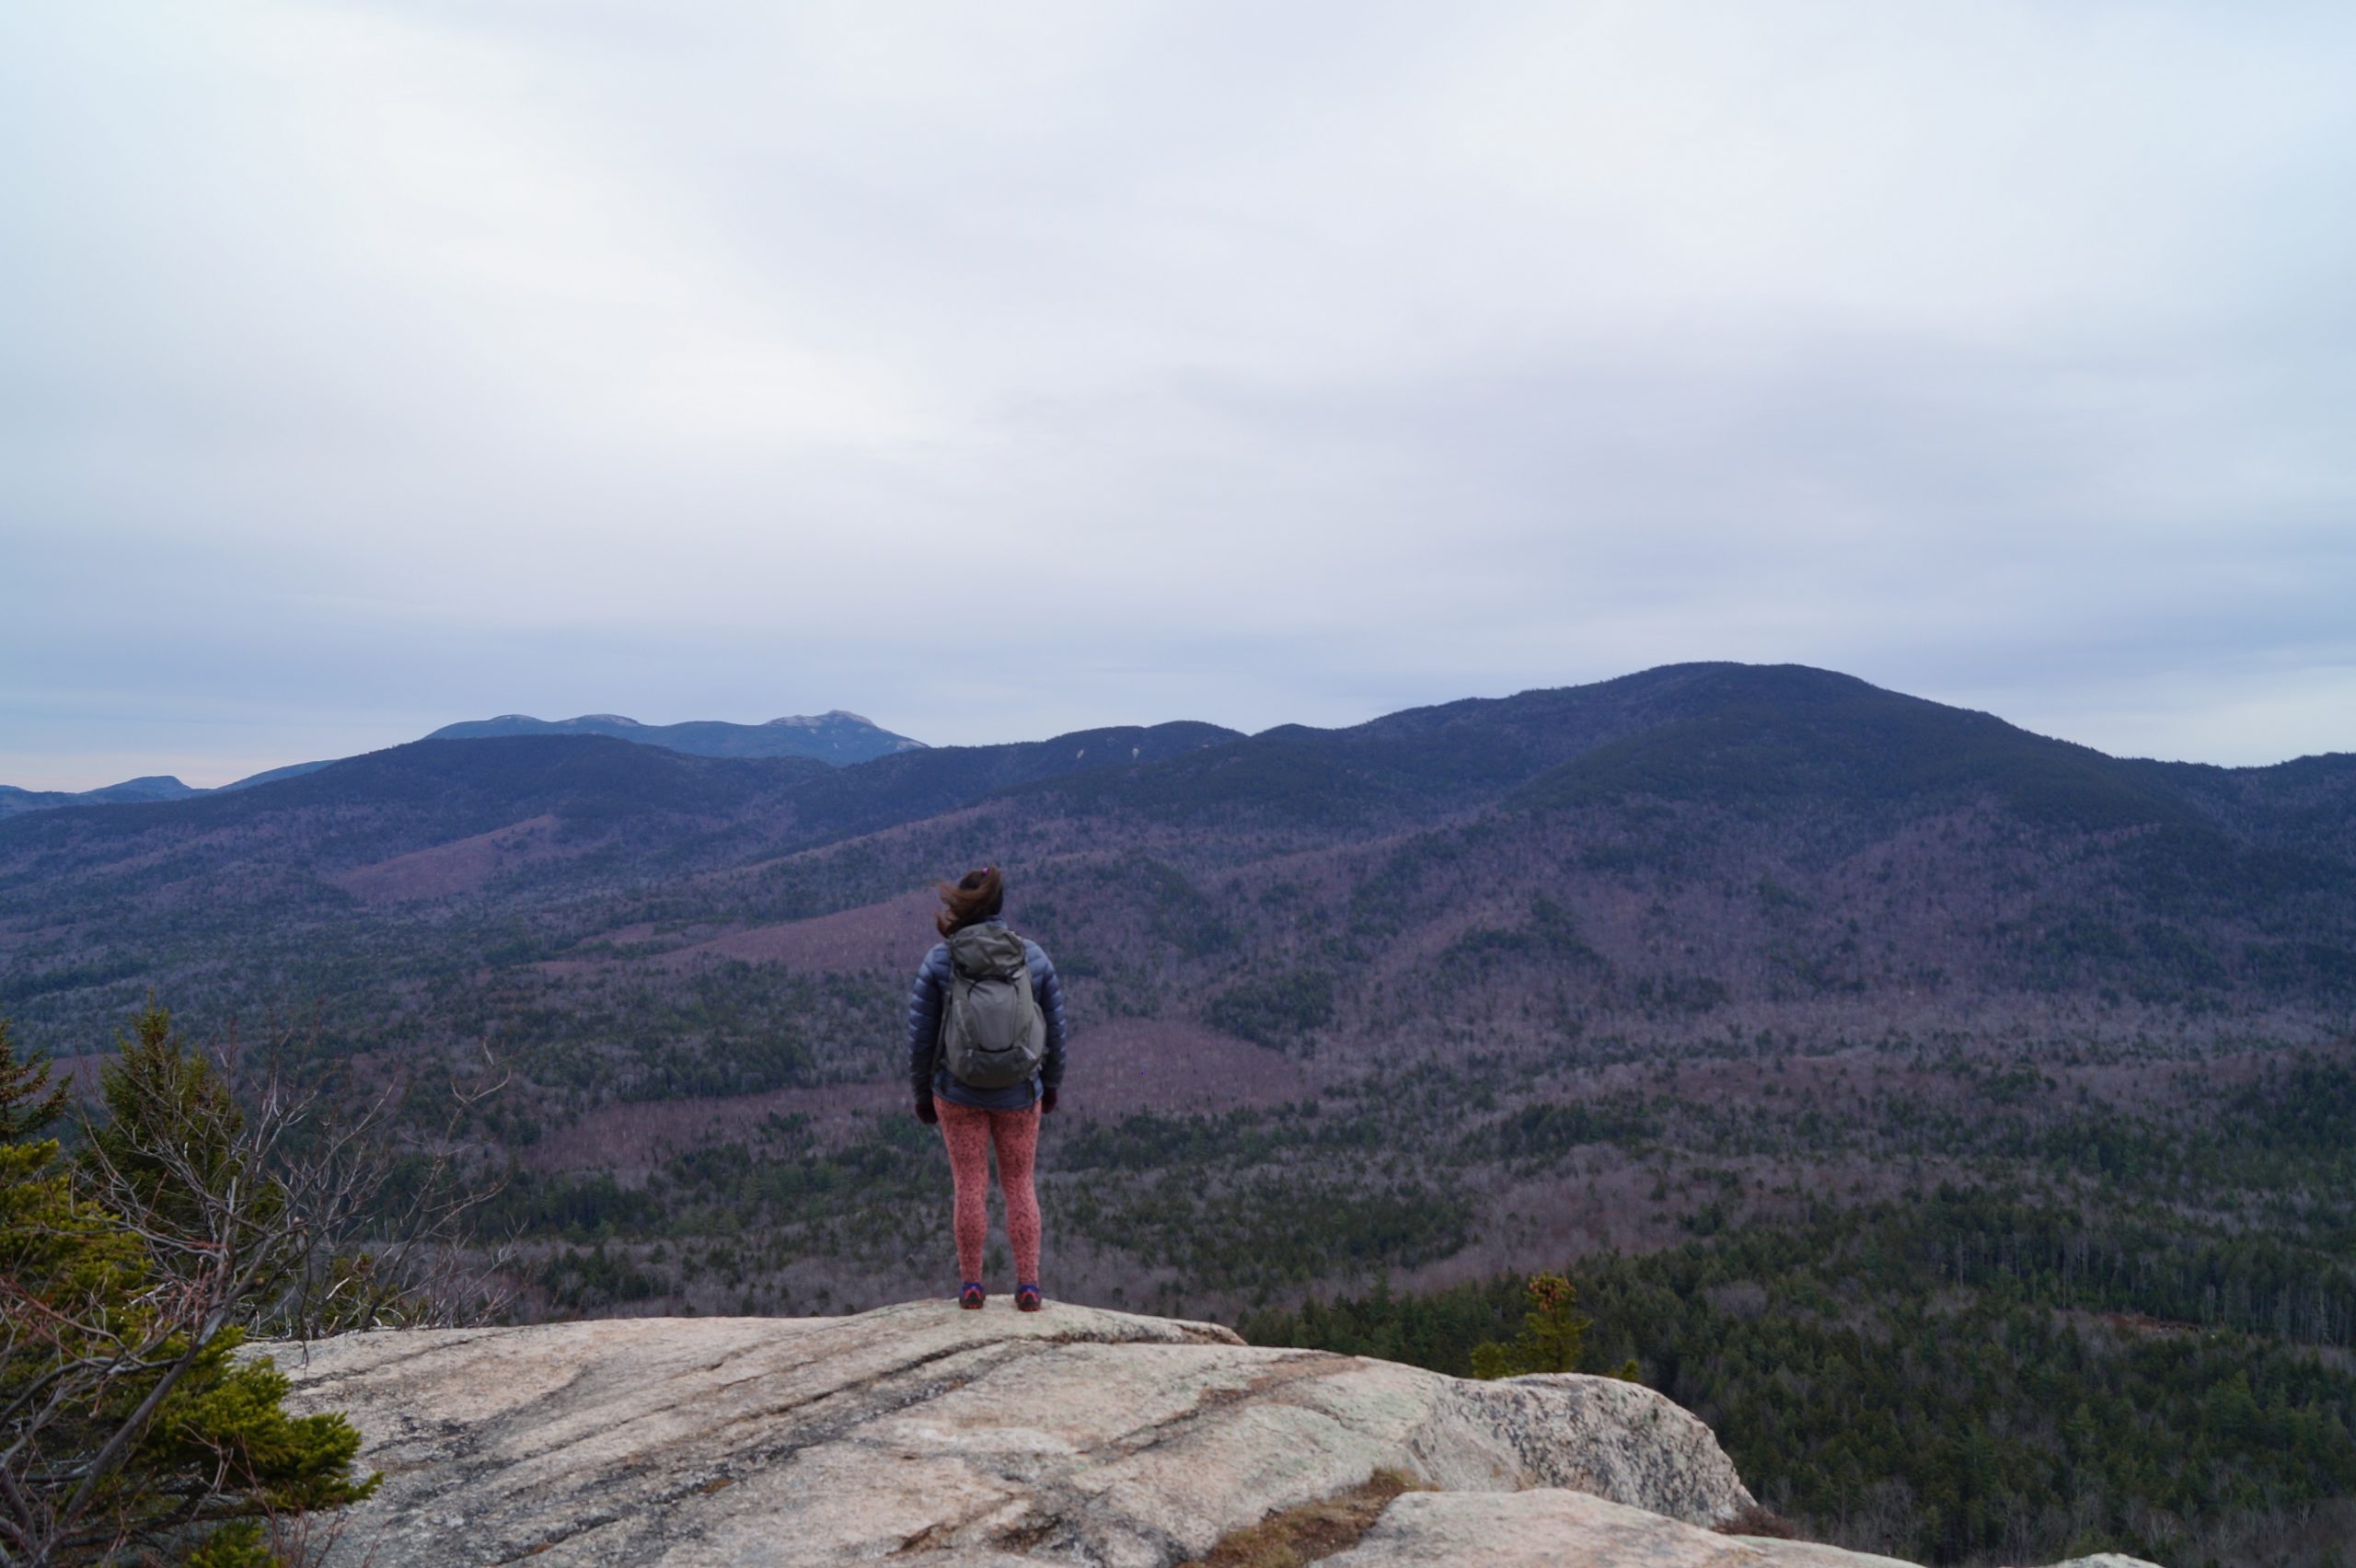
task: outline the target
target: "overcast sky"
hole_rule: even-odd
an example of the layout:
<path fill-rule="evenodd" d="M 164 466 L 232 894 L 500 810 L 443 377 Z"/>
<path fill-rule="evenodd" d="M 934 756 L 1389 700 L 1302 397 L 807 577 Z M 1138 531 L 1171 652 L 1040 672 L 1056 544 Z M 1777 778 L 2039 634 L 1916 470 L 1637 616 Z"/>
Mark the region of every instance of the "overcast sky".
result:
<path fill-rule="evenodd" d="M 74 789 L 157 771 L 205 784 L 503 711 L 749 720 L 842 707 L 931 743 L 1022 739 L 1111 721 L 1351 722 L 1414 704 L 1588 681 L 1691 658 L 1808 662 L 2121 753 L 2249 764 L 2356 744 L 2356 6 L 2194 3 L 1170 5 L 629 4 L 616 0 L 272 4 L 24 0 L 0 8 L 0 783 Z"/>

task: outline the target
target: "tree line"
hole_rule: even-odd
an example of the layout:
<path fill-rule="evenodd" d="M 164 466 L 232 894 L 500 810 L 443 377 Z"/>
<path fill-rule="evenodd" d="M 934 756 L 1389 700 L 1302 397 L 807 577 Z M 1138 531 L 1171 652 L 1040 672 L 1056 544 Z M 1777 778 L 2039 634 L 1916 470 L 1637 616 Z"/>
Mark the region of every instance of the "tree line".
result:
<path fill-rule="evenodd" d="M 2108 1550 L 2189 1566 L 2258 1561 L 2345 1568 L 2331 1534 L 2356 1523 L 2356 1378 L 2341 1356 L 2279 1336 L 2268 1300 L 2346 1290 L 2349 1265 L 2312 1255 L 2296 1283 L 2279 1282 L 2264 1251 L 2108 1227 L 2099 1216 L 2038 1212 L 2002 1193 L 1943 1189 L 1902 1202 L 1817 1212 L 1788 1227 L 1757 1223 L 1646 1256 L 1592 1255 L 1565 1270 L 1586 1315 L 1576 1369 L 1635 1375 L 1708 1421 L 1761 1500 L 1819 1539 L 1933 1563 L 2045 1561 Z M 1461 1376 L 1529 1368 L 1528 1359 L 1498 1361 L 1514 1342 L 1530 1286 L 1510 1274 L 1415 1296 L 1388 1289 L 1245 1313 L 1238 1328 L 1252 1343 L 1310 1346 L 1406 1362 Z M 2168 1309 L 2208 1301 L 2197 1280 L 2255 1309 L 2177 1320 Z M 2080 1240 L 2086 1259 L 2114 1266 L 2066 1266 Z"/>
<path fill-rule="evenodd" d="M 487 1310 L 480 1276 L 456 1240 L 474 1195 L 449 1162 L 402 1151 L 387 1134 L 389 1095 L 355 1112 L 339 1112 L 231 1044 L 217 1057 L 193 1048 L 153 1005 L 139 1014 L 100 1078 L 101 1106 L 76 1117 L 45 1062 L 20 1057 L 6 1019 L 0 1019 L 0 1562 L 42 1568 L 129 1560 L 181 1562 L 194 1568 L 262 1568 L 304 1558 L 334 1511 L 371 1495 L 378 1478 L 352 1473 L 362 1436 L 341 1413 L 289 1413 L 289 1380 L 250 1341 L 312 1338 L 361 1327 L 451 1320 Z"/>

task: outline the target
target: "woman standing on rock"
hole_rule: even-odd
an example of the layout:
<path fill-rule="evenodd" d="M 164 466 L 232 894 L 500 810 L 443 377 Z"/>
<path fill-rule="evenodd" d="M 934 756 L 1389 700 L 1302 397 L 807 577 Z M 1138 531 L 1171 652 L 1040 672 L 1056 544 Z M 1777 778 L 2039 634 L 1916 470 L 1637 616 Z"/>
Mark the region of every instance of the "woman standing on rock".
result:
<path fill-rule="evenodd" d="M 917 1118 L 941 1126 L 953 1171 L 953 1234 L 961 1273 L 960 1307 L 974 1310 L 984 1306 L 983 1255 L 987 1227 L 988 1154 L 995 1146 L 1008 1234 L 1015 1257 L 1017 1309 L 1039 1310 L 1040 1212 L 1033 1181 L 1040 1116 L 1055 1110 L 1064 1065 L 1065 1019 L 1061 990 L 1052 963 L 1039 946 L 1009 929 L 1000 917 L 1004 890 L 999 869 L 987 867 L 938 887 L 943 906 L 935 922 L 944 940 L 930 949 L 918 973 L 907 1013 L 907 1054 Z"/>

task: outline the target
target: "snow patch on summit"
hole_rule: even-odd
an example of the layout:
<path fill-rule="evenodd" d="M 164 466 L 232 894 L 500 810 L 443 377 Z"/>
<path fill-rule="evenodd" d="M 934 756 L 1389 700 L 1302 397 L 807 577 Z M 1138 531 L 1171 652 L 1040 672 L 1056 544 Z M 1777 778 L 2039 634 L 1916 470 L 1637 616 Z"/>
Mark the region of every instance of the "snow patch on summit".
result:
<path fill-rule="evenodd" d="M 766 721 L 766 726 L 814 729 L 831 721 L 848 721 L 873 727 L 872 721 L 861 715 L 840 709 L 833 709 L 820 715 L 794 715 L 780 717 Z"/>

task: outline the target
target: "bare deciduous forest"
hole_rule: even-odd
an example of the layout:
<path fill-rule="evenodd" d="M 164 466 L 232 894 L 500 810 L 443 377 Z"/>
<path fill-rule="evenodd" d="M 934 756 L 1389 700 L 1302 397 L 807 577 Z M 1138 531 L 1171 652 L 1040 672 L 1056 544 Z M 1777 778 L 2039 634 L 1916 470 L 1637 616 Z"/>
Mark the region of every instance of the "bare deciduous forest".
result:
<path fill-rule="evenodd" d="M 1599 1370 L 1624 1363 L 1712 1422 L 1764 1502 L 1820 1538 L 1954 1563 L 2118 1548 L 2177 1562 L 2344 1563 L 2356 1471 L 2356 756 L 2239 770 L 2125 761 L 1812 669 L 1684 664 L 1592 686 L 1417 710 L 1341 732 L 1175 725 L 826 764 L 688 756 L 592 735 L 422 742 L 224 797 L 46 812 L 0 822 L 0 1010 L 83 1081 L 151 995 L 196 1034 L 299 1019 L 306 1087 L 358 1101 L 398 1084 L 422 1126 L 492 1057 L 508 1087 L 468 1105 L 452 1149 L 494 1193 L 474 1215 L 484 1239 L 515 1237 L 523 1314 L 840 1312 L 944 1287 L 948 1175 L 937 1136 L 908 1116 L 899 1038 L 906 983 L 930 940 L 930 879 L 988 860 L 1009 868 L 1011 920 L 1055 955 L 1074 1010 L 1067 1091 L 1041 1147 L 1051 1296 L 1242 1324 L 1248 1334 L 1467 1370 L 1472 1345 L 1510 1331 L 1524 1274 L 1557 1269 L 1579 1286 Z"/>

